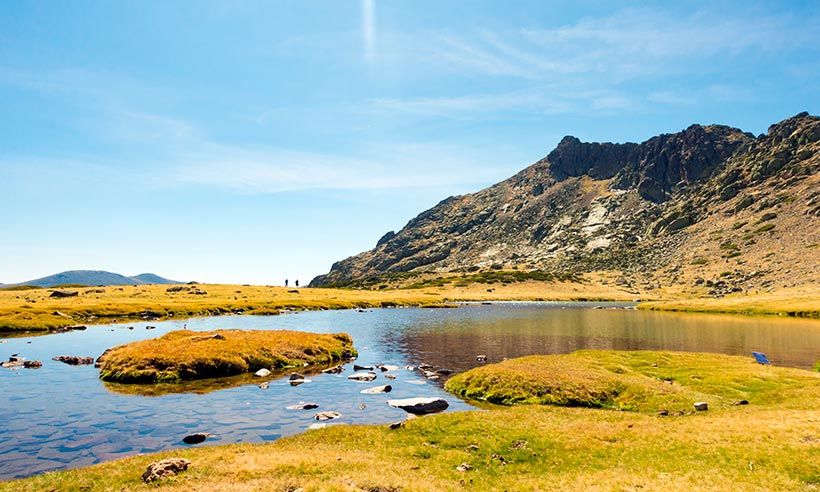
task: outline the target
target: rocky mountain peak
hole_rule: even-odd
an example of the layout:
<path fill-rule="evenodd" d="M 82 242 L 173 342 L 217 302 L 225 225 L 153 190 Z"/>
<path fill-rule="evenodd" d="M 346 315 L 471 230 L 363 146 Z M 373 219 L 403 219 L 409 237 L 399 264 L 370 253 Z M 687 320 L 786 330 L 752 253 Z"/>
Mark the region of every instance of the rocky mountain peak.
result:
<path fill-rule="evenodd" d="M 796 223 L 820 217 L 820 143 L 820 119 L 805 112 L 771 126 L 767 134 L 757 137 L 733 127 L 718 125 L 692 125 L 681 132 L 657 135 L 641 143 L 593 143 L 566 135 L 549 155 L 508 179 L 475 193 L 447 198 L 410 221 L 403 229 L 383 235 L 374 249 L 335 263 L 329 274 L 315 278 L 311 285 L 337 285 L 397 272 L 445 272 L 503 268 L 538 269 L 563 273 L 615 270 L 631 275 L 655 272 L 677 256 L 708 248 L 712 237 L 700 232 L 702 222 L 715 230 L 731 230 L 763 257 L 763 246 L 754 246 L 760 230 L 770 231 L 756 214 L 781 214 Z M 721 223 L 738 214 L 751 216 L 731 225 Z M 772 207 L 782 207 L 781 212 L 763 212 Z M 806 229 L 819 230 L 816 223 Z"/>

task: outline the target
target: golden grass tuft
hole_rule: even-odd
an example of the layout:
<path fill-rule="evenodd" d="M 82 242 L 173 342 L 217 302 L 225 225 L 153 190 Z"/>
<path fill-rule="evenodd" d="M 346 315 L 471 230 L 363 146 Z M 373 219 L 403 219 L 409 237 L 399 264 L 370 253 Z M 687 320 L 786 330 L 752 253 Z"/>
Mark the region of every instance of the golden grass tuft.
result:
<path fill-rule="evenodd" d="M 98 361 L 100 368 L 100 378 L 106 381 L 124 383 L 166 383 L 237 375 L 254 372 L 263 368 L 273 371 L 291 367 L 300 369 L 307 365 L 324 364 L 349 358 L 356 355 L 351 337 L 345 333 L 329 334 L 318 334 L 295 331 L 239 330 L 220 330 L 209 332 L 180 330 L 170 332 L 158 338 L 134 342 L 107 350 Z"/>

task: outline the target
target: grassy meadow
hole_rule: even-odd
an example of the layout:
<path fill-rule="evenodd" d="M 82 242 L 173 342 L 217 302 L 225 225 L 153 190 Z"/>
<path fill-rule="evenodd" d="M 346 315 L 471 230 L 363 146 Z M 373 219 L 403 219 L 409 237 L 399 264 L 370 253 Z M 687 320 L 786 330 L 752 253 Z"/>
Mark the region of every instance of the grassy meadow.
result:
<path fill-rule="evenodd" d="M 556 405 L 573 404 L 570 400 L 545 401 L 539 390 L 527 390 L 514 380 L 518 375 L 561 393 L 563 385 L 550 385 L 551 374 L 567 360 L 558 355 L 555 360 L 529 358 L 485 366 L 453 378 L 447 387 L 458 392 L 467 387 L 484 400 L 491 394 L 513 396 L 505 403 L 526 402 L 505 406 L 482 404 L 482 410 L 428 416 L 406 421 L 404 427 L 336 425 L 261 445 L 246 444 L 179 449 L 149 456 L 138 456 L 81 469 L 49 473 L 19 481 L 0 483 L 0 491 L 161 490 L 288 491 L 319 491 L 572 490 L 815 490 L 820 484 L 820 374 L 810 371 L 756 365 L 747 358 L 708 355 L 641 352 L 628 353 L 584 351 L 568 356 L 578 358 L 557 379 L 572 382 L 571 394 L 600 394 L 602 379 L 611 378 L 630 395 L 629 412 L 609 404 L 599 408 Z M 148 463 L 170 456 L 190 459 L 189 471 L 149 486 L 139 480 Z M 660 416 L 654 410 L 684 402 L 690 412 Z M 644 391 L 654 380 L 673 389 L 659 395 Z M 711 408 L 704 412 L 691 412 L 692 401 L 707 400 Z M 586 375 L 597 359 L 604 374 Z M 732 405 L 741 398 L 749 401 L 748 405 Z"/>
<path fill-rule="evenodd" d="M 204 284 L 189 286 L 152 285 L 68 288 L 63 290 L 77 291 L 78 296 L 61 298 L 50 297 L 52 289 L 0 290 L 0 332 L 48 331 L 75 325 L 110 323 L 144 319 L 161 319 L 230 314 L 251 314 L 260 315 L 277 314 L 284 310 L 342 309 L 408 306 L 425 306 L 460 301 L 525 300 L 632 300 L 635 296 L 613 286 L 599 285 L 595 283 L 526 281 L 513 283 L 471 284 L 460 286 L 449 285 L 420 288 L 365 289 L 293 288 L 262 286 Z"/>

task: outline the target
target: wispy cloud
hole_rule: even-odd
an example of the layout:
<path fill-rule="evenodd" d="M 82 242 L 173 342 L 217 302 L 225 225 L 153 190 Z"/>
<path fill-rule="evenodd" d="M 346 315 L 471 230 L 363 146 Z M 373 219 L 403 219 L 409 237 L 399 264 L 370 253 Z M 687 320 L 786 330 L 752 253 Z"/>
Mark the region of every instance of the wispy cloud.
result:
<path fill-rule="evenodd" d="M 603 83 L 663 73 L 672 74 L 684 69 L 689 64 L 680 64 L 681 60 L 699 61 L 710 70 L 719 70 L 720 66 L 708 67 L 710 61 L 734 57 L 744 53 L 768 56 L 803 47 L 816 48 L 815 32 L 820 31 L 820 18 L 797 18 L 786 15 L 738 15 L 729 17 L 705 10 L 683 16 L 647 9 L 626 9 L 610 16 L 584 19 L 572 24 L 544 29 L 529 28 L 502 32 L 477 31 L 458 35 L 450 33 L 420 33 L 414 41 L 424 47 L 427 60 L 441 65 L 448 70 L 542 81 L 557 81 L 573 74 L 599 73 Z"/>
<path fill-rule="evenodd" d="M 375 58 L 376 41 L 375 22 L 376 24 L 375 0 L 361 0 L 362 20 L 362 35 L 364 46 L 365 60 L 369 65 L 373 65 Z"/>

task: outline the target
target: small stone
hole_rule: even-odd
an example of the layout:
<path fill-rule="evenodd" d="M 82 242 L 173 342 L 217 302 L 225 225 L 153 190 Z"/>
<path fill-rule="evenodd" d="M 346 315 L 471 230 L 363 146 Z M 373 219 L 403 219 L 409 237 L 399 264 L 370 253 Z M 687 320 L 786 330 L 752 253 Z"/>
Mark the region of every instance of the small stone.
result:
<path fill-rule="evenodd" d="M 430 397 L 432 398 L 413 398 L 393 400 L 388 400 L 387 404 L 392 407 L 399 408 L 411 414 L 422 415 L 439 412 L 447 409 L 449 405 L 447 401 L 441 398 Z"/>
<path fill-rule="evenodd" d="M 311 402 L 300 402 L 300 403 L 292 405 L 286 407 L 286 409 L 293 410 L 306 410 L 318 408 L 318 404 Z"/>
<path fill-rule="evenodd" d="M 376 379 L 377 375 L 373 372 L 356 372 L 356 373 L 349 375 L 348 379 L 356 381 L 372 381 Z"/>
<path fill-rule="evenodd" d="M 735 402 L 734 405 L 748 405 L 749 403 L 749 401 L 744 399 Z"/>
<path fill-rule="evenodd" d="M 325 374 L 338 374 L 344 371 L 344 370 L 343 366 L 335 366 L 330 368 L 322 370 L 321 372 Z"/>
<path fill-rule="evenodd" d="M 479 362 L 486 362 L 487 360 L 487 356 L 483 354 L 476 356 L 476 361 Z"/>
<path fill-rule="evenodd" d="M 708 403 L 706 402 L 696 402 L 694 405 L 695 410 L 700 411 L 707 411 L 708 409 Z"/>
<path fill-rule="evenodd" d="M 390 380 L 396 380 L 397 378 L 397 376 L 393 374 L 386 374 L 385 377 L 386 378 Z"/>
<path fill-rule="evenodd" d="M 451 370 L 442 368 L 436 371 L 436 374 L 441 375 L 449 375 L 453 372 Z"/>
<path fill-rule="evenodd" d="M 465 462 L 461 464 L 456 467 L 456 471 L 461 472 L 466 472 L 470 470 L 472 470 L 473 467 L 469 464 Z"/>
<path fill-rule="evenodd" d="M 379 386 L 362 390 L 360 393 L 365 394 L 375 394 L 388 393 L 392 391 L 392 385 L 382 385 L 384 386 Z"/>
<path fill-rule="evenodd" d="M 327 424 L 325 423 L 312 423 L 314 424 L 310 424 L 308 427 L 309 430 L 314 430 L 321 429 L 327 427 Z"/>
<path fill-rule="evenodd" d="M 213 436 L 208 433 L 195 433 L 185 436 L 182 440 L 183 442 L 190 445 L 197 444 L 204 442 L 207 438 Z"/>
<path fill-rule="evenodd" d="M 180 458 L 168 458 L 150 464 L 142 477 L 143 482 L 149 483 L 168 477 L 176 475 L 181 472 L 185 471 L 190 466 L 191 462 L 188 460 Z"/>
<path fill-rule="evenodd" d="M 315 413 L 314 418 L 320 421 L 337 419 L 342 416 L 338 412 L 328 411 L 323 412 Z"/>
<path fill-rule="evenodd" d="M 380 366 L 376 366 L 383 372 L 394 371 L 399 369 L 399 367 L 394 365 L 378 365 Z"/>
<path fill-rule="evenodd" d="M 401 428 L 405 425 L 404 424 L 403 422 L 394 422 L 388 425 L 388 427 L 389 430 L 396 430 Z"/>
<path fill-rule="evenodd" d="M 353 367 L 354 371 L 370 371 L 374 369 L 374 367 L 372 366 L 363 366 L 356 364 L 355 363 Z"/>
<path fill-rule="evenodd" d="M 255 376 L 260 377 L 266 377 L 271 375 L 271 371 L 269 369 L 263 368 L 255 372 Z"/>
<path fill-rule="evenodd" d="M 659 417 L 660 416 L 667 416 L 669 415 L 669 411 L 665 409 L 663 409 L 658 412 Z"/>
<path fill-rule="evenodd" d="M 26 368 L 35 369 L 39 368 L 43 365 L 41 361 L 33 360 L 29 361 L 24 361 L 23 363 L 23 367 Z"/>

